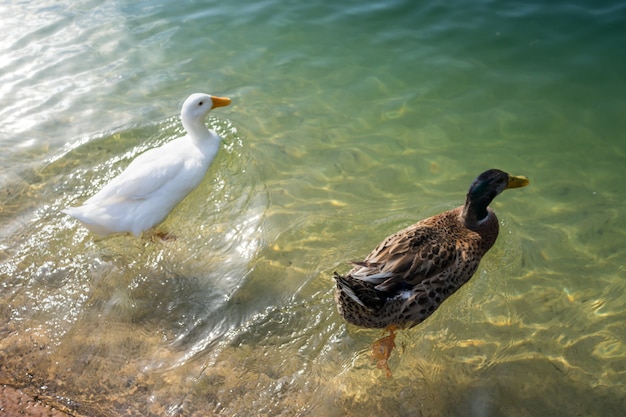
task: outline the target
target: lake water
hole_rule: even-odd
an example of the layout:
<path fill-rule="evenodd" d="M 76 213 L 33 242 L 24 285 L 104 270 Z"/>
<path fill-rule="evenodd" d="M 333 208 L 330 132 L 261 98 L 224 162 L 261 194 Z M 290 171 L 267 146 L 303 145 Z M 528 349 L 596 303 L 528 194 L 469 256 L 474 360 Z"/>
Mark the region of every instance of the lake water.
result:
<path fill-rule="evenodd" d="M 622 416 L 626 405 L 626 219 L 624 215 L 626 144 L 626 3 L 615 1 L 342 1 L 75 1 L 4 2 L 0 7 L 3 38 L 0 42 L 0 381 L 80 415 L 117 416 L 295 415 L 328 416 Z M 348 326 L 335 310 L 332 271 L 348 271 L 348 261 L 362 259 L 385 236 L 422 218 L 461 204 L 473 178 L 492 166 L 532 179 L 529 187 L 505 192 L 491 204 L 502 222 L 500 236 L 473 279 L 419 326 L 399 332 L 389 365 L 394 377 L 388 379 L 370 358 L 370 346 L 383 332 Z M 177 237 L 163 242 L 121 235 L 99 240 L 58 210 L 83 202 L 143 151 L 180 135 L 179 106 L 194 91 L 232 97 L 233 105 L 212 112 L 207 122 L 224 137 L 223 146 L 202 184 L 158 227 Z"/>

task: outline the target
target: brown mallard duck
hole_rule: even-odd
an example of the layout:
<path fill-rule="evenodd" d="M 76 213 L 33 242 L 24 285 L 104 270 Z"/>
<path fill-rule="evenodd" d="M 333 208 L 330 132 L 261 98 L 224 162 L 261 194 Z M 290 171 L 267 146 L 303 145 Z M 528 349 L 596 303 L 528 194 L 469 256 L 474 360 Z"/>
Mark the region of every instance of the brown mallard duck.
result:
<path fill-rule="evenodd" d="M 362 262 L 353 262 L 354 267 L 345 275 L 333 274 L 337 284 L 335 296 L 339 312 L 346 321 L 359 326 L 371 328 L 385 328 L 391 326 L 406 328 L 414 326 L 429 317 L 442 302 L 470 279 L 477 269 L 481 259 L 494 244 L 498 235 L 499 225 L 496 215 L 488 206 L 494 198 L 506 189 L 523 187 L 529 184 L 529 180 L 522 176 L 513 176 L 496 169 L 491 169 L 479 175 L 470 186 L 464 205 L 420 221 L 386 238 Z"/>

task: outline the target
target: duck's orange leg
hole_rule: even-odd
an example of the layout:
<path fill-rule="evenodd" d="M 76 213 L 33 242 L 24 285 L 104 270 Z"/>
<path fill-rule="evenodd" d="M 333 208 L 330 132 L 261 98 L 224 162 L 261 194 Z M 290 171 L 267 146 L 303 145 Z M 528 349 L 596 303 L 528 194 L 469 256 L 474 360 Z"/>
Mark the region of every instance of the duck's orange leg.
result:
<path fill-rule="evenodd" d="M 377 368 L 386 370 L 386 377 L 392 377 L 391 371 L 388 365 L 388 360 L 395 345 L 395 332 L 397 327 L 393 325 L 386 327 L 385 331 L 389 331 L 389 335 L 383 337 L 375 341 L 372 346 L 372 359 L 377 362 Z"/>

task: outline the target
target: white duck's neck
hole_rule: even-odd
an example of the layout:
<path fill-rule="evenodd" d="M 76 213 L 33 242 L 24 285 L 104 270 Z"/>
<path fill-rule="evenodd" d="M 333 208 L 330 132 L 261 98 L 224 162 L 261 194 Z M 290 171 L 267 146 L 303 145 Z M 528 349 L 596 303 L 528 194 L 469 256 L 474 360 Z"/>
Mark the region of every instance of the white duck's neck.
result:
<path fill-rule="evenodd" d="M 181 118 L 183 126 L 191 138 L 193 142 L 199 144 L 206 141 L 211 139 L 219 141 L 219 137 L 213 132 L 207 128 L 203 120 L 192 119 L 182 116 Z"/>

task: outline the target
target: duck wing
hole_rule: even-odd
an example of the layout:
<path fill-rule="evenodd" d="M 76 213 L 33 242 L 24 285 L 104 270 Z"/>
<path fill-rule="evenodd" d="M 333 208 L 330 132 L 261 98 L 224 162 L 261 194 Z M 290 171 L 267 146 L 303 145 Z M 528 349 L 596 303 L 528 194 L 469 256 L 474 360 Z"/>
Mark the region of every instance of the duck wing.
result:
<path fill-rule="evenodd" d="M 384 292 L 396 292 L 410 289 L 422 282 L 432 278 L 454 267 L 462 250 L 459 246 L 457 239 L 446 235 L 446 230 L 432 227 L 428 222 L 419 222 L 388 237 L 382 242 L 361 262 L 354 262 L 355 267 L 348 273 L 354 278 L 371 283 L 376 290 Z"/>
<path fill-rule="evenodd" d="M 107 184 L 95 195 L 86 201 L 85 205 L 93 203 L 108 205 L 124 201 L 145 199 L 178 176 L 185 167 L 185 157 L 170 146 L 171 142 L 161 147 L 150 150 L 140 155 L 121 173 Z"/>

